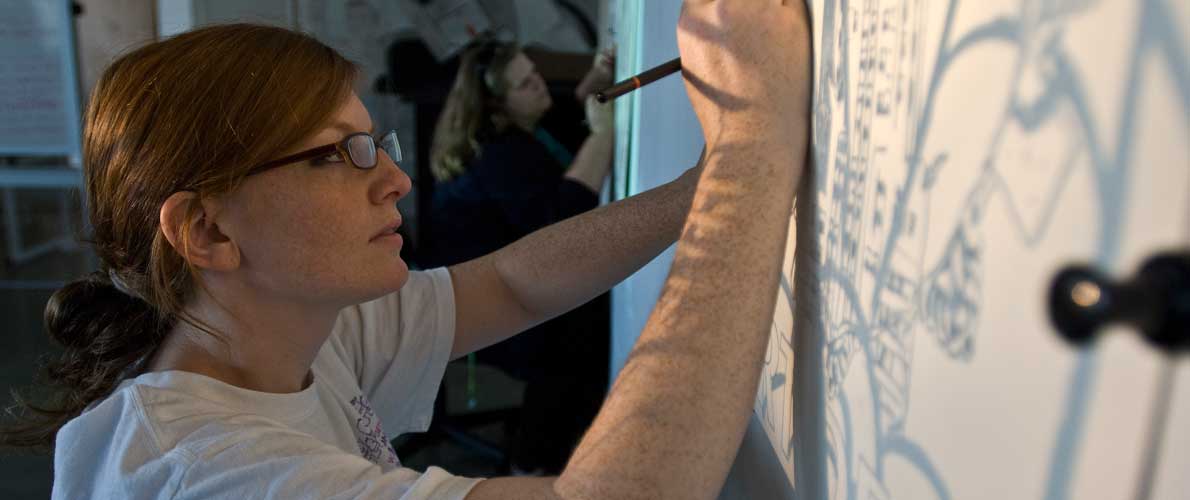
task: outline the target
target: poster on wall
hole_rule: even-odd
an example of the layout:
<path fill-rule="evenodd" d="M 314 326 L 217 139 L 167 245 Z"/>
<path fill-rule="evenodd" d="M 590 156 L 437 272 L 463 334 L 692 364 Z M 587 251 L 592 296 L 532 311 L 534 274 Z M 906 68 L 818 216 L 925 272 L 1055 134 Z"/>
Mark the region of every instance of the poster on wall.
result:
<path fill-rule="evenodd" d="M 79 164 L 81 137 L 79 90 L 75 55 L 73 21 L 69 1 L 17 0 L 0 0 L 0 59 L 0 155 L 25 156 L 67 156 L 75 164 Z"/>
<path fill-rule="evenodd" d="M 412 0 L 401 0 L 399 5 L 413 17 L 415 26 L 422 40 L 437 59 L 442 62 L 456 54 L 479 34 L 492 29 L 491 19 L 483 5 L 476 0 L 434 0 L 430 2 L 419 2 Z"/>

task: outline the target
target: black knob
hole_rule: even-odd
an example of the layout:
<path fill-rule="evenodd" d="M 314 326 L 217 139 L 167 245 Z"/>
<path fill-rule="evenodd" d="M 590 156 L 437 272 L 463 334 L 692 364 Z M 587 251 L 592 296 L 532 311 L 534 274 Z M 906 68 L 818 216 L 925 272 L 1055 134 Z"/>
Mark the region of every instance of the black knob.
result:
<path fill-rule="evenodd" d="M 1093 339 L 1097 331 L 1109 324 L 1116 323 L 1127 325 L 1137 329 L 1149 343 L 1171 352 L 1190 352 L 1190 251 L 1160 254 L 1147 260 L 1132 280 L 1113 282 L 1103 274 L 1087 266 L 1071 266 L 1060 271 L 1053 281 L 1049 297 L 1049 310 L 1052 322 L 1062 336 L 1073 343 L 1084 345 Z"/>

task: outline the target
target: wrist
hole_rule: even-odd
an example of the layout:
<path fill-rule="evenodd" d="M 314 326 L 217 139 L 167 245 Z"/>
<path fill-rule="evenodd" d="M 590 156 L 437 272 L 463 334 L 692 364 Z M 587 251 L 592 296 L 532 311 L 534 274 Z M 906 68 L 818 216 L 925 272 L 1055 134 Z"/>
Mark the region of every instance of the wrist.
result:
<path fill-rule="evenodd" d="M 810 125 L 810 112 L 807 108 L 799 112 L 778 114 L 770 110 L 764 110 L 751 108 L 719 113 L 715 120 L 701 120 L 704 124 L 717 122 L 718 126 L 708 130 L 704 128 L 704 133 L 709 147 L 715 143 L 726 144 L 726 143 L 780 148 L 787 147 L 796 147 L 808 141 Z"/>
<path fill-rule="evenodd" d="M 721 153 L 727 150 L 736 151 L 749 151 L 762 154 L 791 155 L 804 155 L 810 141 L 808 120 L 787 120 L 759 122 L 744 126 L 724 127 L 712 135 L 708 134 L 706 138 L 707 150 L 712 153 L 717 150 Z"/>
<path fill-rule="evenodd" d="M 610 143 L 614 140 L 614 133 L 611 127 L 601 127 L 599 128 L 589 127 L 589 134 L 586 140 Z"/>

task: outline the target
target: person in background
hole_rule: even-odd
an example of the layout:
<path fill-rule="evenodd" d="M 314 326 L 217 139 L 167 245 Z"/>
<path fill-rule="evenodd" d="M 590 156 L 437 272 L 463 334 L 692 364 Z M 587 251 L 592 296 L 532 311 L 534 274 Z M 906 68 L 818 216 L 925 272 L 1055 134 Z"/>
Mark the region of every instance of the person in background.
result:
<path fill-rule="evenodd" d="M 421 264 L 426 268 L 457 264 L 493 252 L 543 227 L 595 208 L 599 203 L 599 191 L 610 169 L 613 143 L 611 104 L 600 105 L 586 95 L 587 122 L 591 130 L 574 155 L 539 124 L 554 102 L 530 59 L 514 44 L 486 40 L 465 51 L 436 129 L 431 156 L 435 185 L 431 212 L 423 215 L 425 252 Z M 498 367 L 526 384 L 519 416 L 510 430 L 509 464 L 513 473 L 538 475 L 559 473 L 584 430 L 590 425 L 606 393 L 610 356 L 609 300 L 605 293 L 578 308 L 478 353 L 478 360 Z M 611 84 L 611 54 L 601 53 L 584 81 L 590 86 Z"/>
<path fill-rule="evenodd" d="M 811 65 L 808 18 L 803 1 L 687 0 L 677 32 L 686 90 L 707 142 L 701 162 L 672 182 L 543 228 L 493 253 L 447 268 L 411 272 L 400 257 L 398 200 L 410 192 L 395 132 L 375 132 L 370 116 L 353 90 L 358 70 L 337 53 L 309 36 L 275 27 L 236 24 L 206 27 L 144 46 L 116 60 L 105 70 L 89 100 L 83 143 L 87 208 L 101 269 L 58 290 L 46 306 L 46 330 L 63 350 L 46 372 L 47 390 L 15 410 L 23 422 L 0 429 L 0 446 L 54 446 L 54 498 L 269 499 L 712 499 L 718 496 L 743 437 L 763 365 L 793 199 L 805 168 L 809 141 Z M 426 428 L 447 360 L 482 349 L 584 303 L 630 275 L 677 240 L 675 258 L 661 297 L 599 413 L 559 477 L 463 478 L 433 467 L 423 473 L 403 468 L 388 436 Z"/>

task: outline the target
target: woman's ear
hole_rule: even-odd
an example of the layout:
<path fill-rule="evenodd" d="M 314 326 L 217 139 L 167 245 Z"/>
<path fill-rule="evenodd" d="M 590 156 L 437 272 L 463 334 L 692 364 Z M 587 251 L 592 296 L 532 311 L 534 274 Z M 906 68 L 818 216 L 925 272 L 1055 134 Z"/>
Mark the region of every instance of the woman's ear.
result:
<path fill-rule="evenodd" d="M 196 193 L 191 191 L 181 191 L 173 194 L 162 204 L 159 216 L 160 227 L 172 247 L 189 263 L 201 269 L 217 271 L 229 271 L 238 268 L 240 261 L 240 252 L 236 243 L 223 233 L 215 222 L 215 213 L 220 206 L 216 201 L 200 199 Z"/>

